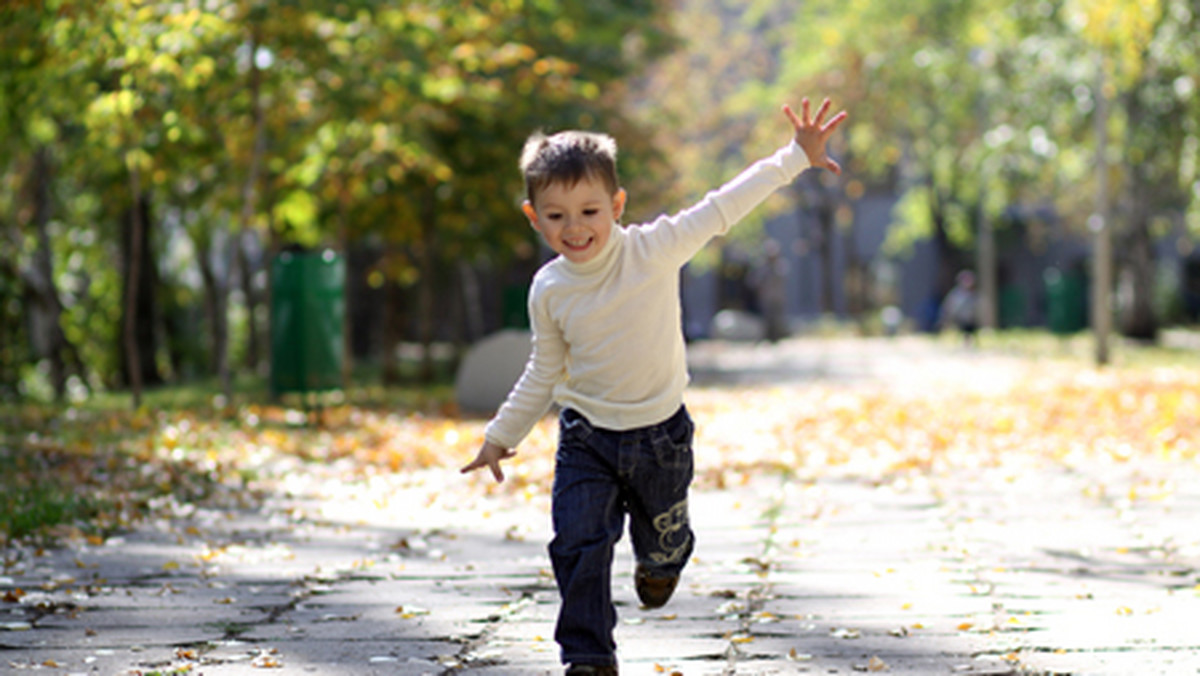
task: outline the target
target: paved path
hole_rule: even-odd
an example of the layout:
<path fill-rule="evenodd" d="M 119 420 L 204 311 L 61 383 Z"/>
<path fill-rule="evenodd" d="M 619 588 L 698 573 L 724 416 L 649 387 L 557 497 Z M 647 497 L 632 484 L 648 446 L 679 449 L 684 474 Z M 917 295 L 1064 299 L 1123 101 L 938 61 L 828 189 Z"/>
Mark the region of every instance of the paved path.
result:
<path fill-rule="evenodd" d="M 619 551 L 614 589 L 622 621 L 617 632 L 623 674 L 1197 674 L 1200 668 L 1200 474 L 1194 466 L 1147 465 L 1048 470 L 998 477 L 1011 469 L 978 467 L 933 481 L 795 480 L 760 475 L 743 485 L 694 492 L 692 511 L 699 538 L 694 560 L 673 602 L 656 612 L 637 609 L 627 543 Z M 202 509 L 180 506 L 174 516 L 100 545 L 82 541 L 51 551 L 7 550 L 0 576 L 0 673 L 127 674 L 478 674 L 482 676 L 561 673 L 552 636 L 557 599 L 545 552 L 549 514 L 543 494 L 505 495 L 461 490 L 461 480 L 451 472 L 433 470 L 342 485 L 310 481 L 298 471 L 257 510 L 233 504 Z M 814 378 L 881 380 L 903 387 L 1003 388 L 1021 364 L 994 357 L 939 358 L 918 343 L 883 346 L 853 342 L 777 349 L 696 347 L 697 382 L 704 385 L 769 381 L 802 388 Z M 1156 480 L 1173 480 L 1177 488 L 1170 500 L 1130 500 L 1123 496 Z M 1101 481 L 1112 497 L 1089 493 Z"/>

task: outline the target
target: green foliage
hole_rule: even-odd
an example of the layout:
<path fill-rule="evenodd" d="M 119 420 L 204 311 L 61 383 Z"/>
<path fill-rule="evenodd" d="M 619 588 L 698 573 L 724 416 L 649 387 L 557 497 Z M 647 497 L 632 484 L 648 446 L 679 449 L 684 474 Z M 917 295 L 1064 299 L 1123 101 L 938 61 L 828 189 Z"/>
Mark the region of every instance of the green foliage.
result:
<path fill-rule="evenodd" d="M 514 160 L 525 137 L 537 127 L 606 126 L 631 139 L 625 167 L 639 177 L 648 137 L 625 118 L 622 84 L 671 45 L 665 10 L 651 2 L 599 4 L 546 0 L 368 2 L 340 0 L 223 0 L 201 3 L 62 0 L 6 7 L 0 42 L 0 237 L 25 244 L 12 269 L 1 271 L 0 308 L 7 312 L 23 301 L 22 277 L 40 246 L 29 213 L 29 165 L 39 147 L 49 148 L 54 172 L 34 179 L 50 183 L 53 274 L 62 302 L 61 325 L 97 384 L 116 382 L 124 284 L 121 237 L 131 216 L 134 176 L 140 184 L 164 290 L 163 315 L 197 314 L 202 297 L 227 295 L 231 241 L 246 230 L 273 248 L 287 245 L 343 247 L 364 239 L 378 243 L 390 256 L 375 272 L 406 284 L 433 284 L 404 259 L 412 250 L 428 250 L 438 264 L 484 256 L 498 263 L 529 251 L 529 233 L 516 207 L 521 184 Z M 9 384 L 30 355 L 6 347 L 0 377 Z M 13 334 L 15 344 L 29 344 L 28 336 Z"/>
<path fill-rule="evenodd" d="M 0 389 L 9 393 L 33 358 L 24 326 L 27 274 L 41 248 L 38 227 L 48 232 L 63 331 L 79 351 L 91 386 L 116 383 L 124 280 L 121 238 L 131 217 L 133 176 L 139 181 L 163 290 L 161 313 L 203 335 L 205 297 L 223 299 L 229 290 L 230 242 L 247 233 L 269 253 L 284 245 L 341 247 L 368 240 L 387 253 L 371 273 L 375 289 L 392 282 L 407 289 L 438 282 L 425 276 L 469 260 L 500 264 L 530 255 L 531 235 L 518 210 L 521 186 L 514 162 L 522 142 L 534 129 L 588 128 L 609 131 L 621 141 L 621 175 L 630 193 L 629 219 L 642 220 L 685 205 L 788 138 L 779 104 L 827 95 L 852 114 L 832 147 L 847 173 L 821 185 L 844 225 L 864 194 L 885 189 L 903 195 L 888 250 L 895 251 L 934 231 L 967 248 L 982 218 L 1003 226 L 1002 212 L 1012 204 L 1054 204 L 1069 227 L 1081 227 L 1095 204 L 1094 89 L 1098 68 L 1107 72 L 1114 186 L 1143 186 L 1155 218 L 1174 217 L 1200 236 L 1200 15 L 1188 0 L 1051 0 L 1047 2 L 927 0 L 899 3 L 856 0 L 579 3 L 565 0 L 415 0 L 397 3 L 339 0 L 173 2 L 59 0 L 8 5 L 0 29 L 0 243 L 15 254 L 0 271 Z M 46 222 L 34 222 L 31 197 L 45 184 L 51 198 Z M 756 218 L 800 200 L 797 192 L 776 197 Z M 188 370 L 204 372 L 213 366 L 191 355 Z M 43 175 L 32 170 L 42 151 L 50 159 Z"/>

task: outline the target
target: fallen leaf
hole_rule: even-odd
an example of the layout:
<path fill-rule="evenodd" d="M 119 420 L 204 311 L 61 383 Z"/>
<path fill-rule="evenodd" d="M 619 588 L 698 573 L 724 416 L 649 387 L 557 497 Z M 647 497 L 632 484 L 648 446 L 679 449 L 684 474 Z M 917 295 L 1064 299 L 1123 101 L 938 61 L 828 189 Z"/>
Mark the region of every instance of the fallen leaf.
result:
<path fill-rule="evenodd" d="M 789 652 L 787 658 L 792 661 L 811 661 L 814 657 L 810 654 L 804 653 L 800 653 L 793 647 Z"/>

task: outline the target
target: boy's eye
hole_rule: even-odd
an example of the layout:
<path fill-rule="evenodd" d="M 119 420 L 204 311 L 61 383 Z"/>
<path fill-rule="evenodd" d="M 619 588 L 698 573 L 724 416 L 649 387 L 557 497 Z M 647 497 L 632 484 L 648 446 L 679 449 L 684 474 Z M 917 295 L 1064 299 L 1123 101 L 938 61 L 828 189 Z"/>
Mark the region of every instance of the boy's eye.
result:
<path fill-rule="evenodd" d="M 595 208 L 587 208 L 589 209 L 584 209 L 583 214 L 587 216 L 593 216 L 599 213 L 599 209 Z"/>
<path fill-rule="evenodd" d="M 562 218 L 562 214 L 558 213 L 550 213 L 545 216 L 549 220 L 559 220 Z"/>

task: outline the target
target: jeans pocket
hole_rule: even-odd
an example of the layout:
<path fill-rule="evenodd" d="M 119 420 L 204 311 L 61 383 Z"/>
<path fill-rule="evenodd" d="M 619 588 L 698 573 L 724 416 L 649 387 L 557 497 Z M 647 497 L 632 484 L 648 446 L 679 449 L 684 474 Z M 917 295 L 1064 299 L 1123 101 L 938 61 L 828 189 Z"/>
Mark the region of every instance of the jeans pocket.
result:
<path fill-rule="evenodd" d="M 656 458 L 659 466 L 664 469 L 679 470 L 691 469 L 693 463 L 692 450 L 694 431 L 694 424 L 688 414 L 684 411 L 664 424 L 661 435 L 656 438 L 654 443 Z"/>

